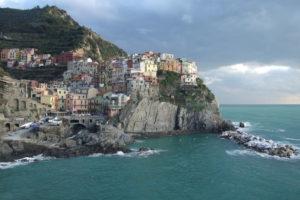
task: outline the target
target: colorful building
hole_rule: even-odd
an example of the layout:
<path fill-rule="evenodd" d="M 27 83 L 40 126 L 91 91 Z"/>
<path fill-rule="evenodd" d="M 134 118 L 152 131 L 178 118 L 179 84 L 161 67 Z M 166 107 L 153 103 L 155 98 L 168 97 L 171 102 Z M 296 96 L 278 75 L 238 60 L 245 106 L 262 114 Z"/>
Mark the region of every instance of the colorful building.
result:
<path fill-rule="evenodd" d="M 70 51 L 68 52 L 63 52 L 59 55 L 53 58 L 52 62 L 55 63 L 66 64 L 71 61 L 75 61 L 76 59 L 80 57 L 81 56 L 76 53 L 77 52 Z"/>
<path fill-rule="evenodd" d="M 58 101 L 58 110 L 63 111 L 67 110 L 66 109 L 66 100 L 68 92 L 69 91 L 65 88 L 59 88 L 57 89 Z"/>
<path fill-rule="evenodd" d="M 127 103 L 130 99 L 130 97 L 124 94 L 114 94 L 110 92 L 103 95 L 102 106 L 102 108 L 109 118 L 119 114 L 122 109 Z"/>
<path fill-rule="evenodd" d="M 160 70 L 167 71 L 172 71 L 177 73 L 181 73 L 182 71 L 182 66 L 179 60 L 161 60 L 158 65 L 158 69 Z"/>
<path fill-rule="evenodd" d="M 154 59 L 145 59 L 144 62 L 145 63 L 144 74 L 146 76 L 156 77 L 157 71 L 158 69 L 157 64 L 156 64 Z"/>
<path fill-rule="evenodd" d="M 179 59 L 178 60 L 180 61 L 182 69 L 181 73 L 184 74 L 197 74 L 197 67 L 195 62 L 188 61 L 187 59 L 183 58 Z"/>
<path fill-rule="evenodd" d="M 66 110 L 67 110 L 73 113 L 80 114 L 88 113 L 89 107 L 88 92 L 88 88 L 77 88 L 73 91 L 68 93 L 66 97 Z"/>

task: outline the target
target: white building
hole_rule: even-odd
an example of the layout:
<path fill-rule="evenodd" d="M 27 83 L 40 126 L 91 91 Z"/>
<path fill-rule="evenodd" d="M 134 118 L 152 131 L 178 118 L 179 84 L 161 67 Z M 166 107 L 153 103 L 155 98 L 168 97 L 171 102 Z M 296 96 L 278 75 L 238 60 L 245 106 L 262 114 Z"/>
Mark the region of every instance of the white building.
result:
<path fill-rule="evenodd" d="M 174 54 L 165 53 L 161 53 L 160 55 L 160 59 L 163 60 L 173 60 L 174 58 Z"/>
<path fill-rule="evenodd" d="M 195 74 L 185 74 L 181 76 L 181 85 L 197 85 L 197 81 L 196 80 L 198 76 Z"/>

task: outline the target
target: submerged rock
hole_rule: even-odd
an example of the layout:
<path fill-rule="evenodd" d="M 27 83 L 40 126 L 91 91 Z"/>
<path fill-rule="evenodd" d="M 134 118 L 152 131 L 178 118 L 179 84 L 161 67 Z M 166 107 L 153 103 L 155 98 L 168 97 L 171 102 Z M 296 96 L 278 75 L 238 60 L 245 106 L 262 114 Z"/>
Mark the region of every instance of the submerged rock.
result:
<path fill-rule="evenodd" d="M 289 145 L 281 145 L 271 140 L 267 140 L 258 136 L 255 136 L 238 130 L 236 131 L 226 131 L 222 133 L 221 137 L 224 138 L 232 140 L 237 142 L 237 143 L 242 145 L 249 149 L 268 154 L 269 155 L 289 158 L 294 155 L 298 155 L 298 153 L 295 148 Z"/>
<path fill-rule="evenodd" d="M 240 128 L 244 128 L 245 126 L 246 125 L 242 122 L 240 122 L 239 125 Z"/>
<path fill-rule="evenodd" d="M 155 150 L 152 148 L 142 147 L 140 148 L 139 149 L 139 153 L 148 152 L 146 151 Z"/>

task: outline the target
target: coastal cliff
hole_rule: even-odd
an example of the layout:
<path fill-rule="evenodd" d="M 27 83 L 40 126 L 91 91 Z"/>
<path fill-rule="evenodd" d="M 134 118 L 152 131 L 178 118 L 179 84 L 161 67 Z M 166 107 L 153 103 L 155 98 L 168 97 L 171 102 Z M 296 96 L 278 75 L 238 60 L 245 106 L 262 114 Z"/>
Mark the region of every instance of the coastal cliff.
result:
<path fill-rule="evenodd" d="M 222 119 L 219 109 L 219 105 L 215 96 L 206 86 L 200 78 L 197 79 L 197 85 L 182 85 L 180 81 L 180 75 L 173 72 L 158 71 L 159 88 L 157 93 L 154 93 L 146 97 L 142 97 L 137 101 L 133 101 L 127 104 L 118 117 L 110 121 L 116 126 L 122 127 L 126 133 L 134 134 L 137 136 L 154 136 L 178 134 L 189 133 L 193 132 L 220 133 L 227 130 L 234 130 L 234 126 L 230 121 L 226 121 Z"/>
<path fill-rule="evenodd" d="M 234 128 L 231 122 L 223 120 L 220 114 L 218 105 L 216 101 L 212 104 L 207 105 L 206 108 L 201 111 L 189 111 L 185 108 L 166 102 L 155 101 L 149 98 L 145 98 L 136 104 L 130 105 L 121 112 L 118 121 L 118 126 L 123 127 L 126 133 L 132 133 L 143 136 L 151 136 L 166 135 L 182 133 L 200 132 L 215 133 L 221 133 L 222 131 L 235 129 Z"/>

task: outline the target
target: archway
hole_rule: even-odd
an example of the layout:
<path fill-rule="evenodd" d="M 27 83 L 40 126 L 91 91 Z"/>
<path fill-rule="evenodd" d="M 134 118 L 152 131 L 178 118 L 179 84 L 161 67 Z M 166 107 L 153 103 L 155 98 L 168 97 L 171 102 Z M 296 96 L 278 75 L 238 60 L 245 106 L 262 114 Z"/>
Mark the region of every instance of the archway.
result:
<path fill-rule="evenodd" d="M 82 130 L 88 129 L 82 124 L 74 124 L 71 129 L 72 135 L 75 135 L 77 134 Z"/>
<path fill-rule="evenodd" d="M 11 130 L 11 128 L 10 123 L 6 123 L 8 124 L 5 124 L 5 129 L 7 132 Z"/>

